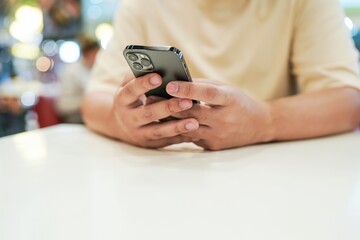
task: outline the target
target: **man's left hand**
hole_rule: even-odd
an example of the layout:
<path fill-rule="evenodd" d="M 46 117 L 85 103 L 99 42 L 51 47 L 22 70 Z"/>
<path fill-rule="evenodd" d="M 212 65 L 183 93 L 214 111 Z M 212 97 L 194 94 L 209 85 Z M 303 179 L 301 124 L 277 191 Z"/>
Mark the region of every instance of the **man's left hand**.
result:
<path fill-rule="evenodd" d="M 172 97 L 193 99 L 201 101 L 201 104 L 195 104 L 191 109 L 173 115 L 178 118 L 194 118 L 198 120 L 200 124 L 199 129 L 193 132 L 181 134 L 197 140 L 194 143 L 206 149 L 213 150 L 218 150 L 243 146 L 256 143 L 267 142 L 272 139 L 271 119 L 270 108 L 266 102 L 255 101 L 230 85 L 216 83 L 199 79 L 195 82 L 173 81 L 167 85 L 166 90 Z"/>

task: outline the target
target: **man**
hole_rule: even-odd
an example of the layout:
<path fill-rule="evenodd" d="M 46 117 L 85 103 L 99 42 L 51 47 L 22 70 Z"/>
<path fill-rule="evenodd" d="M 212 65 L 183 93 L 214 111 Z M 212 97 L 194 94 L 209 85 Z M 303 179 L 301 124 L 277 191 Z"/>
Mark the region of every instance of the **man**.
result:
<path fill-rule="evenodd" d="M 87 37 L 81 36 L 79 38 L 81 46 L 82 57 L 79 61 L 71 64 L 65 65 L 60 74 L 59 73 L 60 93 L 57 99 L 56 104 L 57 111 L 61 118 L 63 122 L 68 123 L 82 123 L 81 111 L 81 104 L 85 89 L 90 75 L 90 71 L 94 64 L 96 56 L 100 48 L 99 44 L 94 40 Z"/>
<path fill-rule="evenodd" d="M 83 106 L 84 119 L 88 127 L 102 134 L 142 147 L 157 148 L 181 142 L 192 142 L 206 149 L 217 150 L 265 142 L 310 138 L 349 131 L 360 125 L 360 84 L 357 61 L 358 57 L 343 22 L 344 17 L 337 0 L 275 0 L 271 1 L 255 0 L 186 0 L 182 1 L 140 0 L 124 0 L 114 23 L 115 33 L 108 49 L 99 56 Z M 135 79 L 130 73 L 121 51 L 129 44 L 150 45 L 171 45 L 183 51 L 195 83 L 173 82 L 165 87 L 173 99 L 144 104 L 144 93 L 159 86 L 163 80 L 156 74 L 150 74 Z M 159 120 L 170 116 L 180 119 L 165 122 Z M 191 99 L 201 100 L 202 104 L 192 104 Z"/>

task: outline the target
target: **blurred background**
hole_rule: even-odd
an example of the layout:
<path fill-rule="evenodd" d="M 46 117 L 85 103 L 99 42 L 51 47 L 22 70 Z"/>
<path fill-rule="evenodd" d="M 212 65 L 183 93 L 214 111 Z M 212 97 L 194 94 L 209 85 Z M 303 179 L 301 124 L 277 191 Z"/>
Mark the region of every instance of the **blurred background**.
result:
<path fill-rule="evenodd" d="M 64 122 L 81 123 L 81 118 L 79 113 L 80 103 L 87 76 L 99 47 L 106 48 L 108 42 L 112 35 L 112 17 L 120 2 L 120 0 L 0 0 L 0 137 L 12 134 L 53 125 Z"/>
<path fill-rule="evenodd" d="M 111 24 L 113 15 L 119 6 L 120 0 L 0 0 L 0 137 L 66 122 L 73 123 L 82 123 L 79 113 L 80 103 L 87 76 L 99 48 L 105 48 L 112 35 L 113 30 Z M 347 16 L 344 21 L 354 40 L 356 46 L 360 51 L 360 0 L 340 0 Z"/>

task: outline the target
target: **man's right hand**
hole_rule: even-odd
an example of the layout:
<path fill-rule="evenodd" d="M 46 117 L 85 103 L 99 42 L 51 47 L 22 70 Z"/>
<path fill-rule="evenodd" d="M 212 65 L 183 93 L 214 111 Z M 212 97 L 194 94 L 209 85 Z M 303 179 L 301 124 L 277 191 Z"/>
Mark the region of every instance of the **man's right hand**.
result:
<path fill-rule="evenodd" d="M 191 108 L 193 103 L 191 99 L 184 99 L 176 98 L 168 99 L 145 105 L 143 99 L 145 93 L 152 89 L 159 87 L 163 81 L 158 74 L 151 73 L 141 77 L 137 78 L 128 79 L 124 81 L 125 84 L 121 87 L 115 96 L 111 113 L 115 118 L 112 122 L 116 125 L 111 127 L 117 129 L 115 136 L 121 140 L 138 146 L 150 148 L 158 148 L 167 146 L 173 144 L 185 142 L 197 141 L 188 137 L 180 136 L 182 134 L 197 130 L 199 126 L 198 120 L 192 118 L 162 122 L 158 120 L 166 118 L 174 114 Z"/>

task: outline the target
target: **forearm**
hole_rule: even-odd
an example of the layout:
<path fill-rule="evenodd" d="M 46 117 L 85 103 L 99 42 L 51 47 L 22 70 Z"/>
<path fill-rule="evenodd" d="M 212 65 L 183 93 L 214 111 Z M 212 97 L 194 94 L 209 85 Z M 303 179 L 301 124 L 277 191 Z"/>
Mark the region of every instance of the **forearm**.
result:
<path fill-rule="evenodd" d="M 271 121 L 271 128 L 270 139 L 276 141 L 309 138 L 333 134 L 352 130 L 359 126 L 360 122 L 360 91 L 350 88 L 337 88 L 314 93 L 304 94 L 280 99 L 269 102 Z"/>
<path fill-rule="evenodd" d="M 95 93 L 90 93 L 85 96 L 82 105 L 82 111 L 83 119 L 86 125 L 91 129 L 97 132 L 112 138 L 117 138 L 115 123 L 115 118 L 112 110 L 113 108 L 113 101 L 114 95 L 108 92 L 93 92 Z"/>

